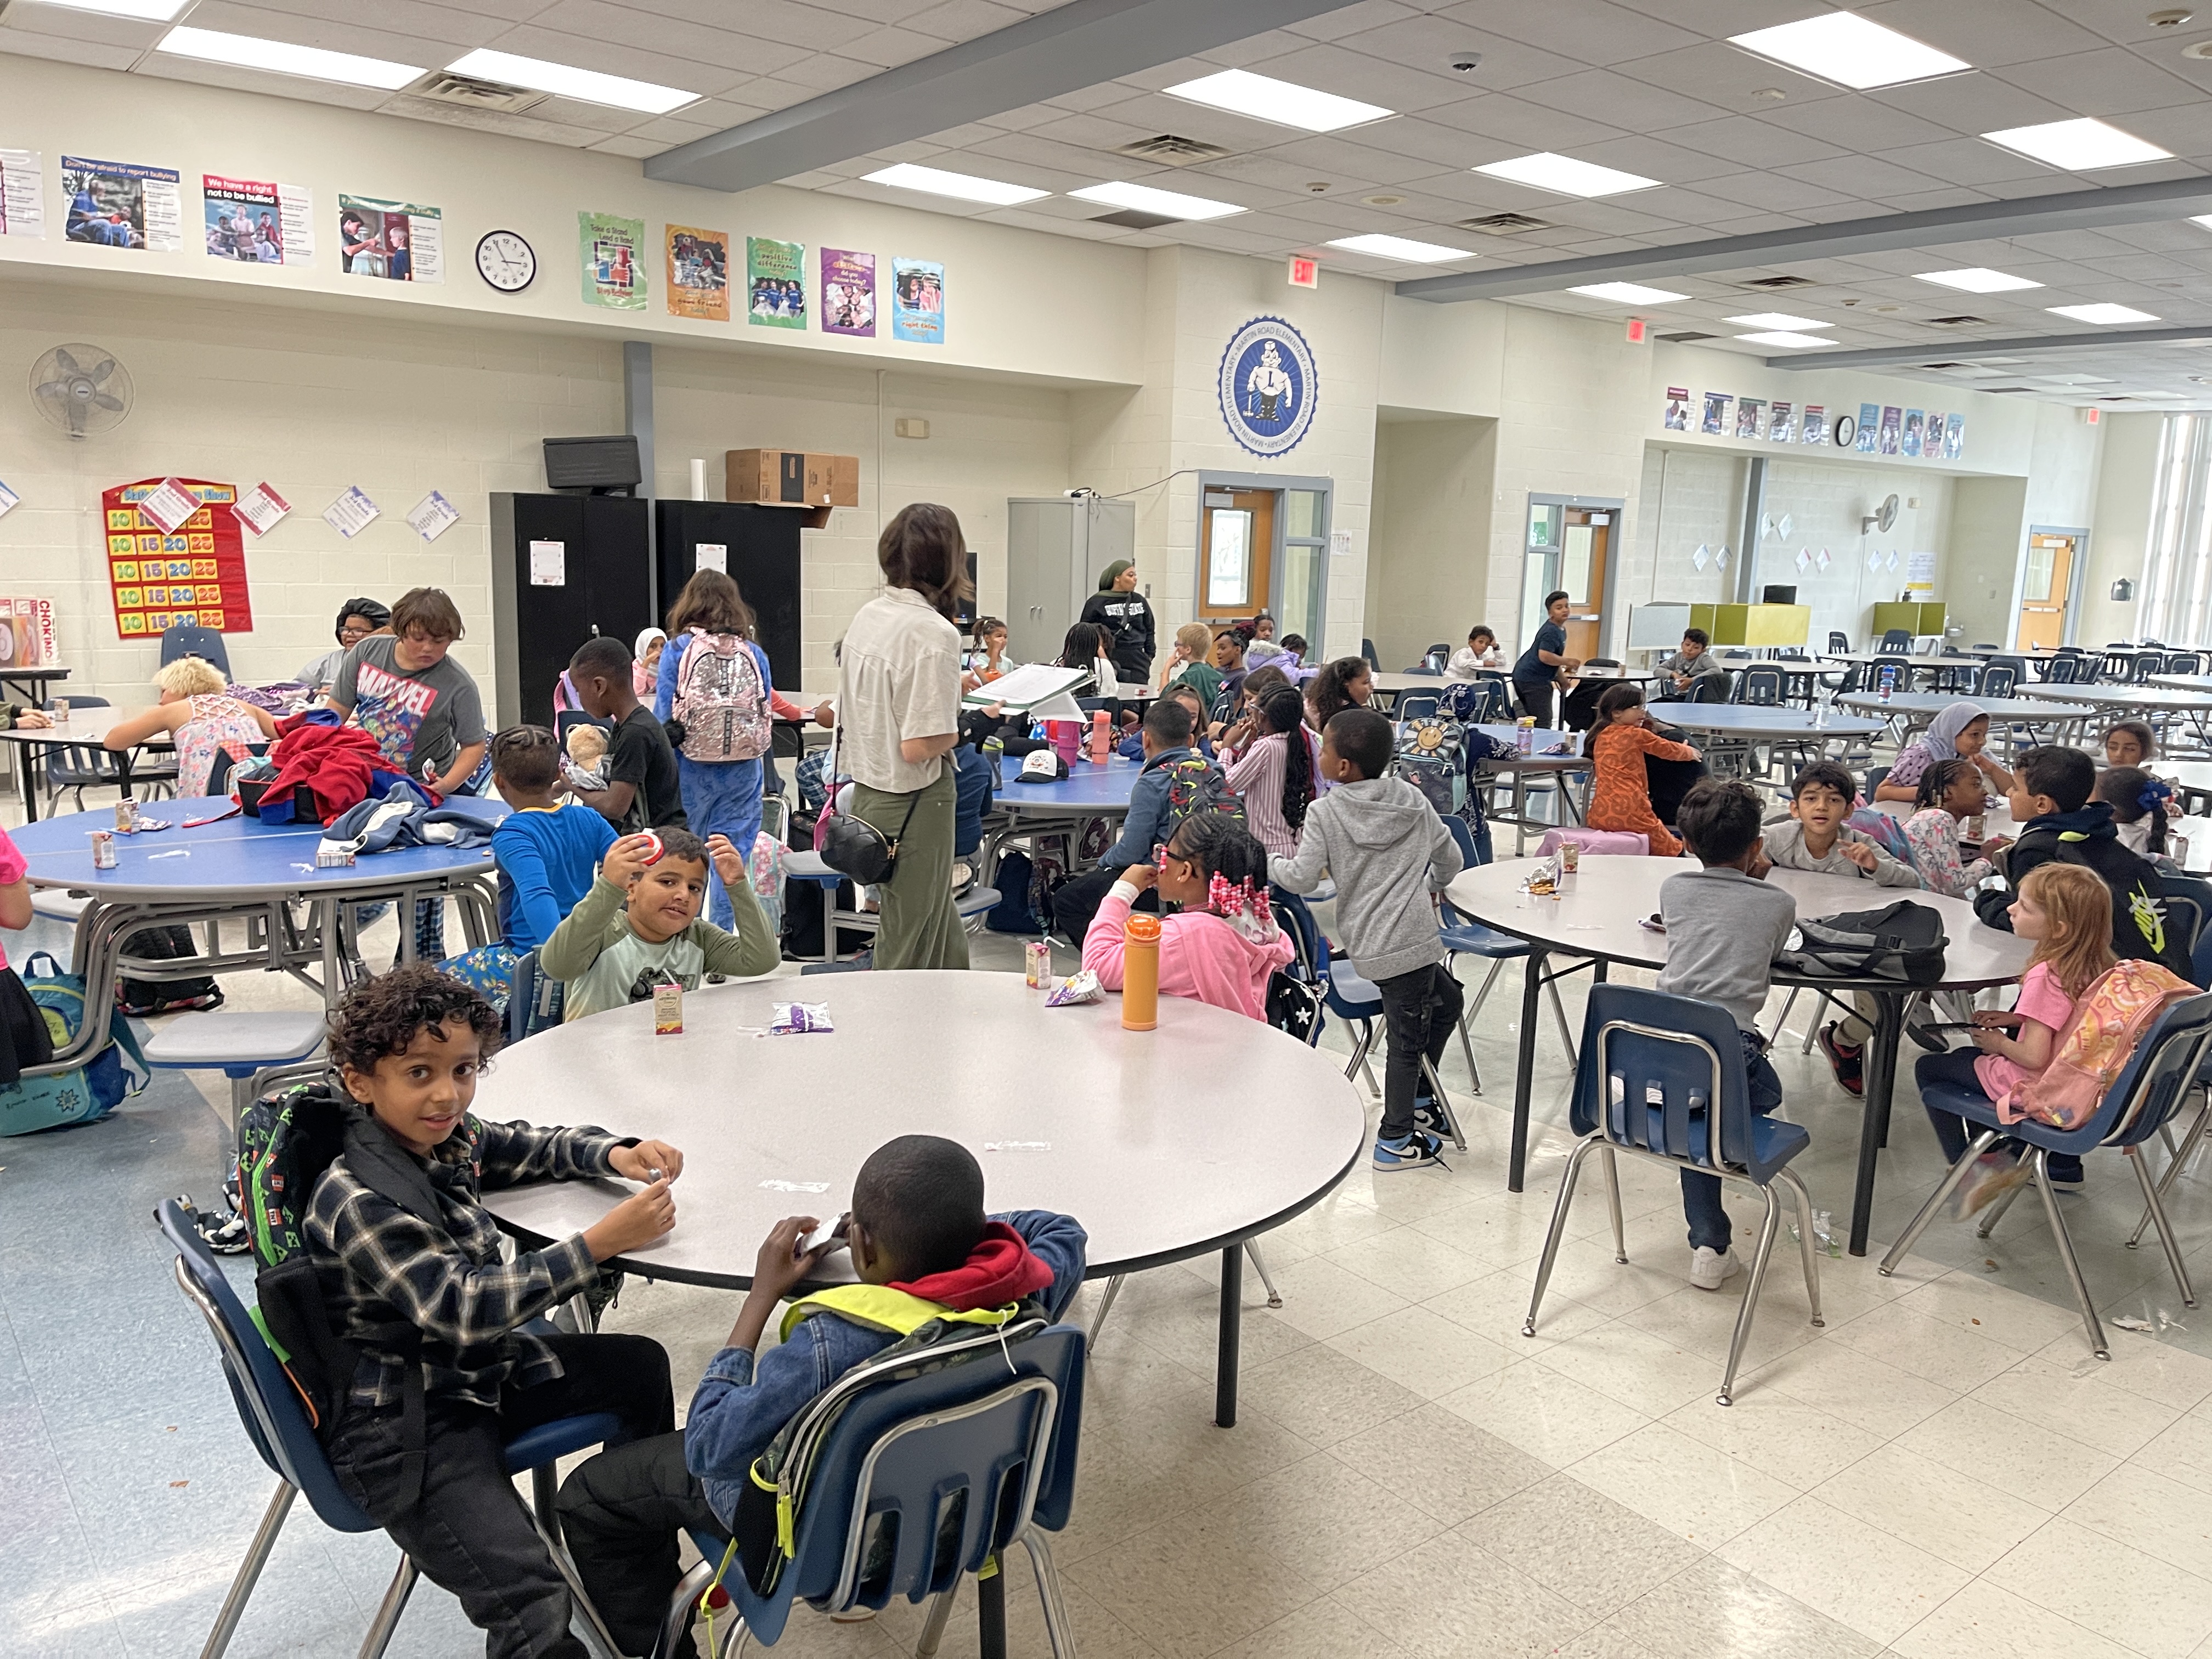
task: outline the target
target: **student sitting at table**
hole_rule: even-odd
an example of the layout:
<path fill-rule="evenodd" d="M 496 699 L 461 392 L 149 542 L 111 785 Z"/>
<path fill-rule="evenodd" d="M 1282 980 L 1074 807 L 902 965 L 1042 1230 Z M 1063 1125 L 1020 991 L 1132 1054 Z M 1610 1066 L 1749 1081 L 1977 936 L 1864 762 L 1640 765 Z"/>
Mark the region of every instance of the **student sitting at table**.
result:
<path fill-rule="evenodd" d="M 1948 896 L 1971 900 L 1980 884 L 1996 872 L 1988 856 L 2010 844 L 2007 837 L 1991 837 L 1982 842 L 1981 854 L 1969 862 L 1963 860 L 1959 825 L 1965 820 L 1984 813 L 1986 793 L 1981 775 L 1971 761 L 1956 757 L 1931 763 L 1923 774 L 1915 797 L 1916 810 L 1903 826 L 1915 869 L 1925 888 Z"/>
<path fill-rule="evenodd" d="M 2172 786 L 2136 766 L 2115 766 L 2100 773 L 2093 799 L 2112 807 L 2116 836 L 2122 846 L 2142 857 L 2156 861 L 2167 859 L 2170 807 L 2175 795 Z"/>
<path fill-rule="evenodd" d="M 2121 720 L 2109 726 L 2102 740 L 2107 766 L 2143 768 L 2157 757 L 2156 738 L 2148 724 L 2140 720 Z"/>
<path fill-rule="evenodd" d="M 1656 667 L 1665 689 L 1656 696 L 1656 701 L 1692 700 L 1700 679 L 1717 674 L 1725 678 L 1727 671 L 1710 653 L 1710 636 L 1705 630 L 1694 627 L 1685 629 L 1678 652 L 1662 660 Z"/>
<path fill-rule="evenodd" d="M 1166 826 L 1170 769 L 1188 761 L 1218 780 L 1218 769 L 1191 748 L 1194 721 L 1186 702 L 1174 697 L 1160 697 L 1149 704 L 1140 731 L 1146 764 L 1132 787 L 1129 808 L 1118 840 L 1102 855 L 1097 866 L 1063 883 L 1051 897 L 1054 928 L 1079 950 L 1100 903 L 1122 871 L 1139 862 L 1149 862 Z M 1146 897 L 1138 908 L 1157 909 L 1157 897 Z"/>
<path fill-rule="evenodd" d="M 1583 745 L 1594 765 L 1587 823 L 1593 830 L 1642 833 L 1648 838 L 1651 856 L 1679 858 L 1684 846 L 1658 817 L 1652 805 L 1646 765 L 1646 757 L 1676 762 L 1701 762 L 1702 757 L 1692 746 L 1657 736 L 1639 687 L 1624 683 L 1609 687 L 1599 701 L 1596 720 Z"/>
<path fill-rule="evenodd" d="M 1900 749 L 1886 777 L 1875 789 L 1875 800 L 1912 802 L 1916 798 L 1919 779 L 1927 767 L 1937 761 L 1958 757 L 1970 761 L 1996 792 L 2008 793 L 2012 787 L 2012 775 L 1985 753 L 1990 719 L 1976 703 L 1963 700 L 1949 704 L 1936 714 L 1925 733 Z"/>
<path fill-rule="evenodd" d="M 0 950 L 0 1089 L 17 1084 L 21 1068 L 46 1065 L 53 1058 L 52 1031 L 41 1011 L 8 962 L 4 950 Z M 33 917 L 32 894 L 27 878 L 27 861 L 4 830 L 0 830 L 0 929 L 20 930 L 28 927 Z"/>
<path fill-rule="evenodd" d="M 673 982 L 690 991 L 708 974 L 752 977 L 771 972 L 781 959 L 780 947 L 759 906 L 737 851 L 720 835 L 703 844 L 686 829 L 671 829 L 623 836 L 607 849 L 595 883 L 538 950 L 540 970 L 565 982 L 564 1023 L 652 998 L 654 985 Z M 737 930 L 727 933 L 701 918 L 710 858 L 720 872 L 730 896 Z"/>
<path fill-rule="evenodd" d="M 503 941 L 520 954 L 544 945 L 591 890 L 599 865 L 618 836 L 604 815 L 581 804 L 558 799 L 560 744 L 552 731 L 523 724 L 496 733 L 491 743 L 494 787 L 514 811 L 493 830 L 492 849 L 498 878 L 498 908 Z"/>
<path fill-rule="evenodd" d="M 1296 857 L 1306 813 L 1317 796 L 1318 745 L 1303 718 L 1303 706 L 1297 693 L 1285 684 L 1270 691 L 1260 705 L 1227 730 L 1220 753 L 1228 785 L 1243 799 L 1251 834 L 1271 856 Z"/>
<path fill-rule="evenodd" d="M 1677 818 L 1685 842 L 1702 868 L 1668 877 L 1659 889 L 1660 915 L 1667 937 L 1667 960 L 1656 979 L 1658 991 L 1714 1001 L 1731 1012 L 1738 1024 L 1751 1112 L 1769 1115 L 1781 1104 L 1782 1088 L 1755 1024 L 1771 988 L 1771 967 L 1796 925 L 1796 904 L 1789 892 L 1764 883 L 1760 798 L 1741 780 L 1708 780 L 1689 791 Z M 1685 1168 L 1680 1176 L 1691 1253 L 1691 1284 L 1705 1291 L 1717 1291 L 1741 1266 L 1729 1252 L 1732 1233 L 1718 1176 Z"/>
<path fill-rule="evenodd" d="M 641 703 L 633 688 L 630 653 L 618 640 L 601 635 L 587 641 L 573 656 L 568 672 L 586 714 L 613 725 L 605 763 L 606 787 L 603 789 L 572 788 L 577 799 L 603 814 L 620 830 L 689 829 L 676 756 L 659 717 Z"/>
<path fill-rule="evenodd" d="M 1213 635 L 1212 663 L 1221 677 L 1221 683 L 1206 710 L 1207 719 L 1226 718 L 1227 713 L 1238 706 L 1242 688 L 1249 671 L 1246 665 L 1246 636 L 1240 628 L 1223 628 Z"/>
<path fill-rule="evenodd" d="M 1202 711 L 1209 710 L 1222 685 L 1223 675 L 1212 661 L 1212 631 L 1204 624 L 1194 623 L 1178 628 L 1172 651 L 1163 669 L 1160 690 L 1163 693 L 1179 684 L 1191 684 L 1199 692 Z"/>
<path fill-rule="evenodd" d="M 1193 716 L 1193 746 L 1207 760 L 1216 759 L 1216 747 L 1209 732 L 1206 710 L 1196 688 L 1180 680 L 1160 695 L 1182 703 Z M 1141 726 L 1131 727 L 1115 751 L 1125 759 L 1141 760 L 1144 757 Z"/>
<path fill-rule="evenodd" d="M 943 1321 L 959 1336 L 1001 1326 L 1027 1308 L 1053 1321 L 1062 1317 L 1084 1279 L 1087 1236 L 1073 1217 L 1038 1210 L 985 1214 L 985 1178 L 975 1156 L 954 1140 L 915 1133 L 890 1140 L 870 1155 L 855 1179 L 843 1236 L 805 1254 L 799 1245 L 820 1223 L 812 1216 L 787 1218 L 772 1228 L 760 1248 L 750 1290 L 725 1345 L 707 1366 L 682 1431 L 605 1452 L 581 1463 L 565 1480 L 557 1500 L 563 1529 L 585 1588 L 624 1654 L 650 1653 L 681 1575 L 679 1540 L 692 1529 L 733 1535 L 744 1492 L 761 1480 L 756 1467 L 788 1423 L 843 1374 Z M 781 1317 L 778 1345 L 759 1352 L 777 1306 L 840 1248 L 848 1250 L 857 1284 L 834 1286 L 793 1300 Z M 691 1659 L 696 1650 L 687 1625 L 672 1659 Z M 766 1564 L 739 1557 L 728 1571 L 754 1575 Z"/>
<path fill-rule="evenodd" d="M 1292 958 L 1292 943 L 1272 916 L 1268 898 L 1267 853 L 1245 829 L 1222 812 L 1196 812 L 1175 827 L 1157 868 L 1147 861 L 1126 868 L 1101 903 L 1083 941 L 1082 965 L 1097 973 L 1104 989 L 1122 989 L 1126 924 L 1136 899 L 1149 888 L 1178 908 L 1163 917 L 1158 957 L 1158 989 L 1163 994 L 1194 1000 L 1256 1019 L 1264 1019 L 1269 978 Z"/>
<path fill-rule="evenodd" d="M 1345 657 L 1331 660 L 1322 668 L 1306 689 L 1307 718 L 1316 732 L 1323 731 L 1335 714 L 1352 707 L 1366 708 L 1371 704 L 1374 691 L 1370 665 L 1361 657 Z"/>
<path fill-rule="evenodd" d="M 1255 714 L 1268 693 L 1283 689 L 1295 689 L 1290 678 L 1272 664 L 1249 671 L 1224 719 L 1218 704 L 1215 717 L 1208 722 L 1207 732 L 1218 745 L 1223 741 L 1230 726 Z"/>
<path fill-rule="evenodd" d="M 159 706 L 121 720 L 108 728 L 102 744 L 108 750 L 129 750 L 162 732 L 171 733 L 179 758 L 178 795 L 186 799 L 207 795 L 216 754 L 227 750 L 235 763 L 250 757 L 252 745 L 269 744 L 276 736 L 275 720 L 267 711 L 228 695 L 229 684 L 221 670 L 202 658 L 185 655 L 159 667 L 153 680 L 161 691 Z"/>
<path fill-rule="evenodd" d="M 1466 644 L 1452 652 L 1448 660 L 1444 676 L 1449 680 L 1468 681 L 1476 680 L 1484 671 L 1496 671 L 1503 661 L 1494 629 L 1486 624 L 1479 624 L 1471 629 Z"/>
<path fill-rule="evenodd" d="M 313 693 L 322 693 L 333 683 L 346 656 L 361 640 L 389 629 L 392 613 L 390 609 L 371 598 L 362 597 L 345 600 L 338 611 L 335 625 L 336 650 L 324 653 L 302 667 L 296 679 Z"/>

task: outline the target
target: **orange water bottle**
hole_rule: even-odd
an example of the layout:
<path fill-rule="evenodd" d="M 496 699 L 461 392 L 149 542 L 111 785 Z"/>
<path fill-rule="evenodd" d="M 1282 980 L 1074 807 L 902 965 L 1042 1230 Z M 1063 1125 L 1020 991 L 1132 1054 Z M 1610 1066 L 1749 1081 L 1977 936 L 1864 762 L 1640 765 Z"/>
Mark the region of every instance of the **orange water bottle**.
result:
<path fill-rule="evenodd" d="M 1092 712 L 1090 740 L 1090 758 L 1094 763 L 1105 764 L 1112 753 L 1111 720 L 1105 709 L 1098 709 Z"/>
<path fill-rule="evenodd" d="M 1149 1031 L 1157 1028 L 1162 923 L 1157 916 L 1132 914 L 1125 922 L 1124 981 L 1121 1021 L 1125 1030 Z"/>

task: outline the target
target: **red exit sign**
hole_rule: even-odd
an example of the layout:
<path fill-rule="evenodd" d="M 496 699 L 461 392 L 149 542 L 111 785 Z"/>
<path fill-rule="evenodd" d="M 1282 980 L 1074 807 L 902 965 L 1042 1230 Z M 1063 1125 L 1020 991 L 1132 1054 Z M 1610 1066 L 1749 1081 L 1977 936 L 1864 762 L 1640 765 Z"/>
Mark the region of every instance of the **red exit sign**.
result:
<path fill-rule="evenodd" d="M 1291 287 L 1317 289 L 1319 270 L 1317 259 L 1309 257 L 1293 256 L 1288 260 L 1288 282 Z"/>

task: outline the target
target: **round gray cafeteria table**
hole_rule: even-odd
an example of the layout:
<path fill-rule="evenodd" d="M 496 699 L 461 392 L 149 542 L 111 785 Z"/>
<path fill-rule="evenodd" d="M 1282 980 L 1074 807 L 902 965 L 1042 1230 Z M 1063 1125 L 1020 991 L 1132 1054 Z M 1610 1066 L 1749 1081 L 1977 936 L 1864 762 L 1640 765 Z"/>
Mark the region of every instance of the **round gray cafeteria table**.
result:
<path fill-rule="evenodd" d="M 1118 998 L 1055 1010 L 1018 974 L 915 971 L 746 981 L 687 995 L 682 1035 L 655 1036 L 651 1005 L 635 1005 L 544 1032 L 505 1051 L 482 1079 L 473 1109 L 480 1116 L 546 1124 L 602 1123 L 621 1133 L 665 1139 L 686 1152 L 676 1230 L 659 1243 L 608 1264 L 643 1275 L 727 1289 L 748 1287 L 761 1241 L 784 1215 L 842 1212 L 860 1164 L 878 1145 L 900 1133 L 933 1133 L 965 1144 L 983 1164 L 993 1211 L 1045 1207 L 1075 1215 L 1089 1233 L 1087 1278 L 1107 1278 L 1218 1252 L 1222 1266 L 1216 1422 L 1235 1423 L 1243 1243 L 1300 1213 L 1339 1184 L 1366 1150 L 1364 1103 L 1334 1060 L 1264 1024 L 1186 999 L 1161 997 L 1157 1030 L 1124 1031 Z M 485 1204 L 510 1231 L 538 1241 L 568 1237 L 595 1223 L 632 1184 L 607 1180 L 547 1183 L 485 1194 Z M 835 1031 L 767 1037 L 772 1003 L 799 997 L 827 1003 Z M 848 1259 L 833 1252 L 822 1282 L 850 1282 Z M 1206 1091 L 1194 1079 L 1235 1077 L 1234 1090 Z M 972 1061 L 988 1055 L 998 1081 L 981 1082 Z"/>
<path fill-rule="evenodd" d="M 1745 742 L 1871 737 L 1883 730 L 1885 720 L 1822 716 L 1822 713 L 1788 706 L 1669 702 L 1651 708 L 1656 723 L 1719 738 Z"/>
<path fill-rule="evenodd" d="M 45 757 L 55 749 L 80 748 L 100 749 L 108 731 L 134 712 L 99 705 L 72 710 L 69 720 L 44 727 L 11 726 L 0 730 L 0 742 L 15 746 L 26 823 L 35 823 L 39 817 L 36 777 L 45 768 Z M 115 764 L 123 795 L 132 794 L 131 765 L 133 750 L 107 752 Z M 171 746 L 168 735 L 163 734 L 138 746 L 167 749 Z"/>
<path fill-rule="evenodd" d="M 2150 685 L 2166 690 L 2202 693 L 2212 693 L 2212 675 L 2199 674 L 2184 675 L 2153 675 L 2148 680 Z"/>
<path fill-rule="evenodd" d="M 1451 905 L 1468 919 L 1528 941 L 1509 1169 L 1509 1188 L 1522 1189 L 1540 991 L 1552 980 L 1589 964 L 1600 981 L 1612 963 L 1656 970 L 1667 961 L 1667 938 L 1639 924 L 1659 908 L 1659 887 L 1668 876 L 1697 867 L 1686 860 L 1633 857 L 1585 857 L 1556 897 L 1534 897 L 1520 890 L 1534 861 L 1501 862 L 1463 871 L 1446 889 Z M 1800 915 L 1814 916 L 1875 908 L 1903 897 L 1938 909 L 1949 941 L 1942 977 L 1927 987 L 1821 979 L 1821 988 L 1874 992 L 1880 1015 L 1865 1051 L 1862 1124 L 1849 1246 L 1853 1255 L 1865 1255 L 1879 1149 L 1887 1142 L 1903 1005 L 1910 990 L 1977 990 L 2018 979 L 2027 967 L 2031 944 L 1980 924 L 1967 902 L 1923 890 L 1877 888 L 1857 878 L 1774 869 L 1766 878 L 1796 900 Z M 1572 967 L 1547 972 L 1547 958 L 1553 953 L 1577 959 Z M 1774 981 L 1783 986 L 1813 982 L 1778 973 Z"/>
<path fill-rule="evenodd" d="M 1993 722 L 2025 725 L 2058 724 L 2089 718 L 2096 711 L 2086 703 L 2054 702 L 2046 697 L 1985 698 L 1971 695 L 1934 692 L 1897 693 L 1884 700 L 1877 692 L 1840 695 L 1834 700 L 1837 706 L 1877 717 L 1905 717 L 1908 729 L 1924 726 L 1946 708 L 1961 701 L 1973 703 L 1990 715 Z"/>
<path fill-rule="evenodd" d="M 2017 696 L 2045 701 L 2086 702 L 2108 714 L 2122 712 L 2131 708 L 2185 714 L 2200 720 L 2212 710 L 2212 691 L 2175 689 L 2154 684 L 2098 683 L 2091 684 L 2041 682 L 2016 687 Z"/>

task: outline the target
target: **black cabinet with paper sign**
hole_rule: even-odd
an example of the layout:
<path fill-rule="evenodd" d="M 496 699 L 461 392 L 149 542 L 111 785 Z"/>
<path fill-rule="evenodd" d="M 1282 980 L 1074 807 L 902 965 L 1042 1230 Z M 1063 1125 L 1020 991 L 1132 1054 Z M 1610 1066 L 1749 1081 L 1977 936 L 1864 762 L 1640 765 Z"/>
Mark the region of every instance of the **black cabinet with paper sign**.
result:
<path fill-rule="evenodd" d="M 649 503 L 629 497 L 495 493 L 490 496 L 494 677 L 488 714 L 495 726 L 523 722 L 553 726 L 553 689 L 576 649 L 596 632 L 619 638 L 627 647 L 652 623 Z"/>
<path fill-rule="evenodd" d="M 757 641 L 769 656 L 776 686 L 787 691 L 824 689 L 801 684 L 801 512 L 789 507 L 743 503 L 661 499 L 655 501 L 659 585 L 657 623 L 663 626 L 682 588 L 700 567 L 718 568 L 733 579 L 757 618 Z"/>

